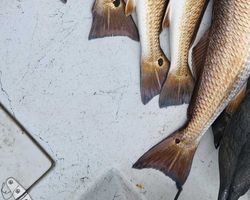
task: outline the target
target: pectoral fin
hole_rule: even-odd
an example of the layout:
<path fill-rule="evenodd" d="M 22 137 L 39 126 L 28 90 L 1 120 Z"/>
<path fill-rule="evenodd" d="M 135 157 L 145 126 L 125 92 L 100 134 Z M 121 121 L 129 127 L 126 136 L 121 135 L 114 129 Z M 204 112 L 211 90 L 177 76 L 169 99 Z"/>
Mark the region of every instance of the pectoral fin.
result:
<path fill-rule="evenodd" d="M 134 12 L 135 6 L 135 0 L 127 0 L 125 11 L 126 16 L 130 16 L 128 15 L 132 14 L 133 10 Z"/>
<path fill-rule="evenodd" d="M 125 9 L 125 4 L 122 0 L 116 1 L 118 0 L 114 1 L 111 0 L 110 4 L 105 6 L 103 5 L 98 4 L 98 0 L 96 0 L 96 2 L 93 7 L 92 11 L 93 19 L 91 30 L 89 36 L 89 40 L 97 38 L 101 38 L 109 36 L 127 36 L 136 41 L 140 40 L 139 39 L 139 36 L 137 28 L 131 16 L 127 17 L 126 17 L 124 9 Z"/>
<path fill-rule="evenodd" d="M 241 90 L 229 104 L 227 107 L 220 115 L 215 121 L 212 126 L 213 133 L 214 137 L 214 143 L 216 148 L 218 148 L 220 144 L 221 139 L 222 139 L 226 128 L 230 122 L 233 115 L 236 111 L 246 96 L 246 83 Z"/>
<path fill-rule="evenodd" d="M 235 97 L 228 105 L 226 109 L 226 112 L 232 114 L 237 110 L 239 106 L 246 96 L 246 89 L 247 85 L 245 84 L 238 94 Z"/>

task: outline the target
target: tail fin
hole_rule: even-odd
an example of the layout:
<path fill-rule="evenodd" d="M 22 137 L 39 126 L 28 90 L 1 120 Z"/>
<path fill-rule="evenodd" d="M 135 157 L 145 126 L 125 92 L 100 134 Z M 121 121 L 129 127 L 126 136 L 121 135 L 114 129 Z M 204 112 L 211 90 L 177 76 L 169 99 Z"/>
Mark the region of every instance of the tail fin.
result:
<path fill-rule="evenodd" d="M 178 200 L 179 197 L 183 189 L 182 186 L 181 186 L 177 184 L 176 184 L 178 191 L 174 199 L 174 200 Z"/>
<path fill-rule="evenodd" d="M 149 168 L 153 168 L 161 171 L 175 181 L 179 187 L 184 184 L 190 172 L 191 167 L 193 158 L 198 144 L 190 145 L 185 144 L 185 140 L 183 138 L 183 134 L 176 132 L 165 139 L 152 148 L 141 157 L 132 167 L 138 169 Z"/>
<path fill-rule="evenodd" d="M 161 108 L 173 105 L 180 105 L 185 103 L 189 103 L 191 98 L 195 83 L 193 78 L 190 72 L 185 75 L 187 76 L 177 76 L 173 73 L 170 72 L 168 75 L 166 80 L 163 86 L 162 90 L 160 94 L 159 105 Z"/>
<path fill-rule="evenodd" d="M 157 63 L 144 61 L 142 59 L 141 68 L 141 97 L 143 104 L 147 104 L 152 98 L 160 93 L 163 84 L 166 78 L 168 72 L 169 66 L 169 61 L 165 58 L 160 58 Z M 158 63 L 159 63 L 160 66 L 158 66 Z"/>
<path fill-rule="evenodd" d="M 91 29 L 89 35 L 89 40 L 92 39 L 105 37 L 110 36 L 127 36 L 134 40 L 139 41 L 139 38 L 138 31 L 134 22 L 131 16 L 126 17 L 125 12 L 125 5 L 123 1 L 124 0 L 114 1 L 110 1 L 110 4 L 101 4 L 96 0 L 92 10 L 93 20 Z"/>

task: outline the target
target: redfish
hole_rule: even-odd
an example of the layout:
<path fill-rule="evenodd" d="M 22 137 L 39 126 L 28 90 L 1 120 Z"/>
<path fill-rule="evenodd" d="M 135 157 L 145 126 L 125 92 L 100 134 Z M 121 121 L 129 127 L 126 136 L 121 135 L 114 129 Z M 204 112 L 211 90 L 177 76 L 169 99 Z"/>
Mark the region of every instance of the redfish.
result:
<path fill-rule="evenodd" d="M 215 0 L 213 10 L 213 18 L 211 27 L 207 35 L 208 45 L 204 50 L 206 51 L 205 56 L 204 68 L 198 82 L 195 87 L 188 113 L 188 121 L 183 127 L 172 134 L 145 153 L 132 167 L 139 169 L 146 168 L 153 168 L 161 171 L 175 181 L 180 187 L 184 184 L 190 172 L 194 155 L 202 137 L 215 120 L 226 107 L 229 103 L 241 89 L 246 82 L 250 75 L 250 1 L 242 0 Z M 202 53 L 193 56 L 204 55 Z M 204 56 L 200 58 L 204 60 Z"/>
<path fill-rule="evenodd" d="M 195 83 L 195 81 L 189 67 L 188 60 L 188 53 L 191 46 L 195 38 L 197 32 L 204 12 L 207 6 L 208 2 L 207 0 L 177 0 L 170 0 L 168 6 L 164 22 L 169 26 L 170 40 L 171 63 L 169 72 L 163 86 L 160 96 L 159 103 L 160 107 L 165 107 L 173 105 L 179 105 L 185 103 L 189 103 L 190 101 Z"/>
<path fill-rule="evenodd" d="M 125 11 L 127 15 L 131 14 L 135 8 L 136 10 L 141 47 L 141 62 L 140 75 L 141 99 L 144 104 L 148 103 L 152 98 L 160 93 L 163 83 L 165 80 L 167 73 L 169 69 L 169 61 L 163 52 L 160 45 L 160 32 L 161 34 L 163 20 L 167 4 L 167 0 L 127 0 L 126 7 Z"/>

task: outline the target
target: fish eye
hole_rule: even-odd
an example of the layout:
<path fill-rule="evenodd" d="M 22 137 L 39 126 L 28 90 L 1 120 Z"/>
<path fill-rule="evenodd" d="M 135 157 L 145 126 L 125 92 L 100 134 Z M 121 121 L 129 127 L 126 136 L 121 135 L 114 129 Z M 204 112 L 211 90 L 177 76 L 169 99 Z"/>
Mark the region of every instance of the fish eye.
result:
<path fill-rule="evenodd" d="M 113 3 L 115 7 L 119 7 L 120 3 L 120 0 L 114 0 Z"/>
<path fill-rule="evenodd" d="M 175 141 L 176 144 L 179 144 L 180 143 L 180 139 L 176 138 Z"/>
<path fill-rule="evenodd" d="M 161 57 L 159 60 L 158 58 L 158 65 L 161 66 L 162 66 L 164 61 L 163 60 Z"/>

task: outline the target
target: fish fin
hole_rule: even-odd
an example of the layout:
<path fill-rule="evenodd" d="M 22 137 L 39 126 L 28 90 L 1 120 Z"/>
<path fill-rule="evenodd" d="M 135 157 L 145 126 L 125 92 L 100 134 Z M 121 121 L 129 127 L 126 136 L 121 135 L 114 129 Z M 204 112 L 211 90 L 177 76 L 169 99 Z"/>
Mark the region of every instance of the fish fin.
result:
<path fill-rule="evenodd" d="M 89 35 L 89 40 L 97 38 L 101 38 L 109 36 L 127 36 L 136 41 L 139 41 L 139 36 L 137 28 L 131 16 L 127 17 L 126 16 L 124 11 L 125 5 L 123 1 L 124 0 L 120 0 L 120 4 L 115 4 L 118 6 L 113 8 L 105 10 L 101 10 L 101 7 L 99 6 L 95 3 L 93 8 L 92 10 L 93 20 L 91 29 Z"/>
<path fill-rule="evenodd" d="M 235 113 L 237 109 L 246 96 L 246 90 L 247 84 L 245 84 L 238 94 L 235 96 L 233 100 L 231 100 L 226 109 L 226 112 L 231 114 Z"/>
<path fill-rule="evenodd" d="M 212 129 L 214 138 L 214 145 L 216 149 L 220 146 L 220 143 L 224 135 L 225 131 L 226 128 L 228 124 L 231 120 L 232 115 L 231 115 L 224 110 L 217 119 L 216 119 L 212 125 Z"/>
<path fill-rule="evenodd" d="M 170 3 L 172 2 L 169 2 L 164 16 L 162 24 L 162 29 L 167 28 L 170 26 L 171 16 L 171 11 L 170 6 L 171 8 Z"/>
<path fill-rule="evenodd" d="M 248 78 L 246 85 L 246 90 L 249 91 L 250 91 L 250 78 Z"/>
<path fill-rule="evenodd" d="M 180 105 L 185 103 L 189 103 L 191 98 L 195 83 L 190 71 L 189 71 L 185 77 L 181 77 L 177 76 L 173 73 L 169 72 L 166 81 L 165 81 L 161 91 L 159 101 L 159 105 L 161 108 L 173 105 Z"/>
<path fill-rule="evenodd" d="M 179 197 L 183 189 L 182 186 L 177 183 L 176 184 L 178 191 L 174 199 L 174 200 L 178 200 Z"/>
<path fill-rule="evenodd" d="M 221 139 L 223 138 L 225 130 L 229 123 L 233 115 L 236 111 L 246 96 L 247 91 L 246 90 L 247 86 L 247 82 L 242 88 L 239 93 L 235 96 L 233 100 L 231 100 L 227 107 L 220 115 L 215 121 L 212 126 L 213 133 L 214 137 L 214 144 L 216 149 L 219 147 Z"/>
<path fill-rule="evenodd" d="M 147 168 L 151 168 L 159 170 L 172 179 L 180 186 L 184 184 L 190 172 L 191 167 L 195 151 L 196 151 L 197 145 L 186 145 L 184 139 L 182 142 L 183 134 L 176 132 L 165 139 L 156 145 L 143 155 L 133 166 L 133 168 L 140 169 Z"/>
<path fill-rule="evenodd" d="M 61 2 L 66 4 L 67 2 L 67 0 L 61 0 Z"/>
<path fill-rule="evenodd" d="M 195 79 L 197 80 L 201 75 L 204 67 L 207 50 L 209 42 L 209 30 L 207 30 L 196 45 L 193 49 L 192 52 L 192 56 L 193 74 Z"/>
<path fill-rule="evenodd" d="M 127 16 L 131 15 L 135 8 L 135 0 L 127 0 L 126 7 L 125 8 L 125 12 L 126 16 Z"/>
<path fill-rule="evenodd" d="M 166 78 L 168 72 L 169 66 L 169 62 L 166 57 L 162 58 L 159 58 L 163 60 L 163 63 L 161 67 L 157 66 L 159 65 L 153 62 L 149 62 L 142 60 L 141 67 L 140 83 L 141 91 L 141 99 L 143 104 L 147 104 L 153 97 L 159 94 L 162 88 L 162 86 Z"/>

